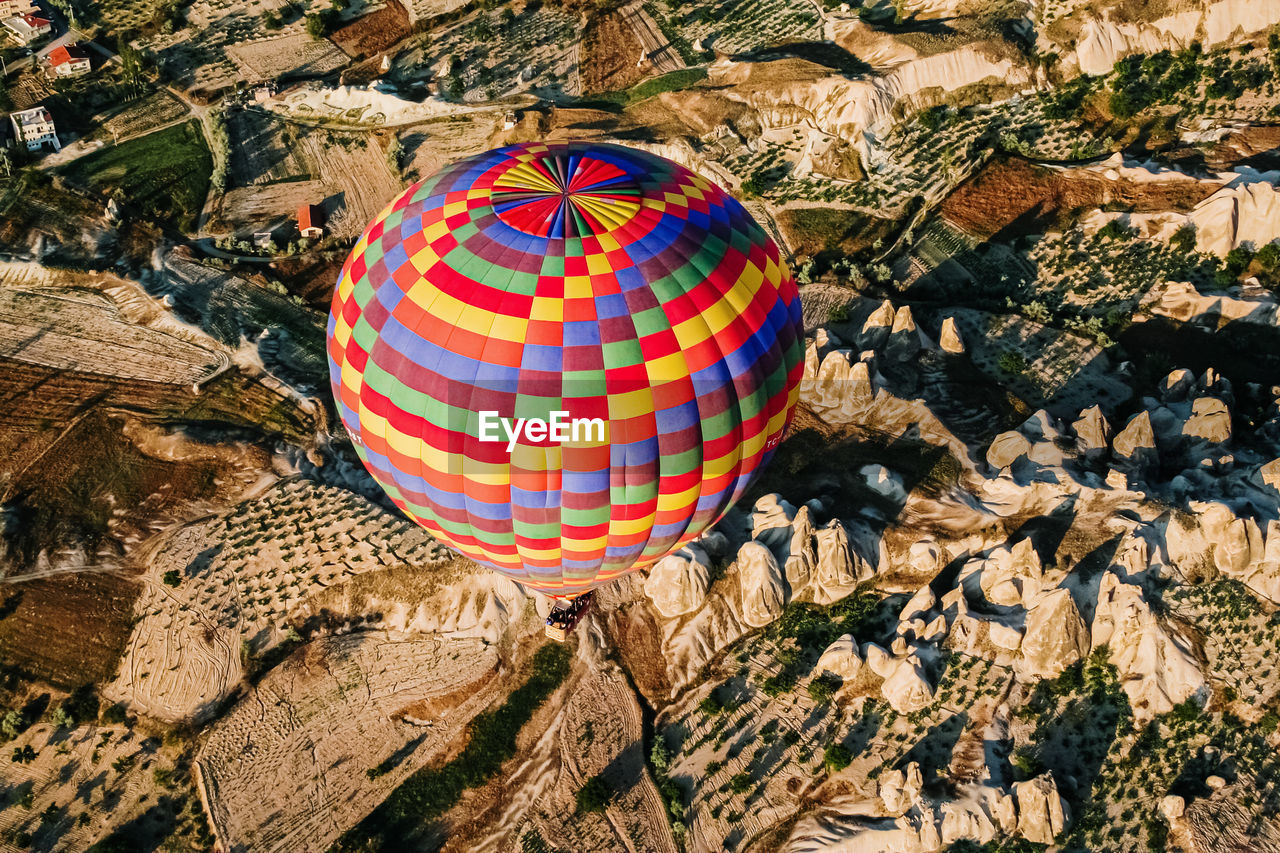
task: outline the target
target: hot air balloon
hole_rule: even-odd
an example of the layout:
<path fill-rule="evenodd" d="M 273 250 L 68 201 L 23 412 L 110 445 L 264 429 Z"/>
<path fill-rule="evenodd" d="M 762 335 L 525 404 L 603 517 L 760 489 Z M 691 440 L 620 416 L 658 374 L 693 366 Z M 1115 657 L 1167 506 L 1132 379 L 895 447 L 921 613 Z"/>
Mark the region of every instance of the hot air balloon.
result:
<path fill-rule="evenodd" d="M 328 325 L 330 376 L 338 411 L 366 468 L 398 507 L 445 545 L 527 586 L 568 603 L 629 571 L 644 569 L 698 537 L 732 506 L 773 454 L 793 415 L 803 363 L 803 332 L 799 294 L 772 241 L 737 201 L 696 173 L 651 153 L 609 143 L 515 144 L 455 162 L 405 190 L 366 228 L 340 272 Z M 576 624 L 584 598 L 562 608 L 559 626 Z"/>

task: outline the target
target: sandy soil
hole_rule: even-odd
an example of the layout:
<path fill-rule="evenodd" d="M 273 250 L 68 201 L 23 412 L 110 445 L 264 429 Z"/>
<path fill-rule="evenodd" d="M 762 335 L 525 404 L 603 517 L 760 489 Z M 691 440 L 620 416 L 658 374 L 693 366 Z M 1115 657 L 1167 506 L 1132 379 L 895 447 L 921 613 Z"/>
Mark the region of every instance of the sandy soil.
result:
<path fill-rule="evenodd" d="M 38 757 L 30 764 L 11 763 L 6 757 L 2 786 L 8 807 L 0 809 L 0 835 L 12 831 L 26 831 L 33 835 L 32 847 L 19 847 L 0 839 L 0 850 L 10 853 L 33 850 L 85 850 L 113 829 L 157 810 L 154 770 L 169 764 L 157 754 L 157 743 L 121 726 L 84 726 L 60 729 L 44 722 L 27 730 L 16 740 L 5 744 L 5 748 L 32 746 Z M 17 800 L 29 790 L 33 801 L 28 809 L 17 804 Z M 52 821 L 43 821 L 42 814 L 52 806 L 56 815 Z"/>
<path fill-rule="evenodd" d="M 492 677 L 499 664 L 496 648 L 475 640 L 445 640 L 431 636 L 396 638 L 378 633 L 361 633 L 316 641 L 281 665 L 214 726 L 197 762 L 204 796 L 218 839 L 231 850 L 286 851 L 324 849 L 381 802 L 389 791 L 448 747 L 473 716 L 500 693 L 503 680 Z M 430 719 L 410 715 L 433 697 L 442 697 Z M 366 771 L 389 759 L 394 766 L 379 778 L 370 778 Z"/>

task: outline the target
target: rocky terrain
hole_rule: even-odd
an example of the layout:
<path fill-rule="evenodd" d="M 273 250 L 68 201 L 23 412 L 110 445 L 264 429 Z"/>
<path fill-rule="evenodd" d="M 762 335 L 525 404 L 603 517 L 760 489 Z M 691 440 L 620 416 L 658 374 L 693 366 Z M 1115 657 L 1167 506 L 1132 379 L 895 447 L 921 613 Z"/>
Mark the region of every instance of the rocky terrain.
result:
<path fill-rule="evenodd" d="M 426 3 L 68 3 L 82 29 L 116 58 L 85 78 L 51 84 L 6 47 L 5 87 L 16 108 L 46 104 L 60 126 L 62 153 L 7 156 L 0 171 L 0 503 L 0 851 L 752 851 L 1108 851 L 1280 851 L 1280 3 L 1269 0 L 955 0 Z M 801 400 L 791 432 L 753 490 L 710 533 L 652 568 L 600 589 L 593 611 L 564 647 L 543 640 L 548 600 L 455 556 L 398 514 L 362 470 L 328 400 L 323 325 L 337 269 L 363 223 L 401 187 L 455 158 L 508 142 L 572 137 L 621 142 L 674 158 L 736 194 L 781 248 L 801 286 L 807 339 Z M 300 202 L 324 205 L 326 236 L 307 241 L 289 229 Z"/>

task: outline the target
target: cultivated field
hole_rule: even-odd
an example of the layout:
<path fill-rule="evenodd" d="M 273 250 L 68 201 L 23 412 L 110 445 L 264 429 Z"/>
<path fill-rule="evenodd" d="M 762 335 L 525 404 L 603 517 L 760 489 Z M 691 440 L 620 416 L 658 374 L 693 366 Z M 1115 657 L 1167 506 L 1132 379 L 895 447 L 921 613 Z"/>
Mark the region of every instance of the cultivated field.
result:
<path fill-rule="evenodd" d="M 311 38 L 305 31 L 305 14 L 329 8 L 330 4 L 312 0 L 297 4 L 274 0 L 249 0 L 242 2 L 227 0 L 197 0 L 187 8 L 186 19 L 189 26 L 170 36 L 156 37 L 152 44 L 172 79 L 184 88 L 209 92 L 229 87 L 239 80 L 256 82 L 294 73 L 323 73 L 341 67 L 348 58 L 329 40 Z M 275 21 L 274 29 L 267 21 Z"/>
<path fill-rule="evenodd" d="M 87 138 L 107 141 L 140 135 L 176 121 L 188 113 L 188 109 L 182 102 L 166 91 L 161 90 L 135 101 L 97 125 Z"/>
<path fill-rule="evenodd" d="M 7 665 L 14 666 L 48 682 L 70 688 L 101 681 L 113 675 L 130 632 L 133 604 L 141 589 L 137 583 L 118 573 L 81 572 L 0 584 L 0 611 L 8 613 L 0 622 L 0 655 Z"/>
<path fill-rule="evenodd" d="M 185 231 L 194 231 L 207 194 L 213 165 L 211 156 L 198 122 L 192 120 L 88 155 L 64 167 L 62 171 L 70 181 L 100 193 L 117 197 L 126 208 L 131 208 L 147 218 L 173 223 Z"/>
<path fill-rule="evenodd" d="M 106 694 L 165 721 L 208 717 L 258 659 L 292 636 L 289 621 L 316 592 L 363 571 L 407 564 L 424 567 L 437 559 L 437 546 L 424 532 L 350 492 L 302 481 L 286 481 L 219 517 L 203 520 L 168 533 L 152 545 L 148 557 L 147 589 L 137 604 L 138 621 L 116 680 L 106 690 Z"/>
<path fill-rule="evenodd" d="M 91 724 L 60 728 L 46 722 L 34 725 L 4 747 L 17 749 L 31 747 L 36 757 L 28 763 L 6 761 L 0 791 L 0 852 L 9 853 L 61 850 L 157 850 L 184 851 L 208 848 L 199 843 L 203 820 L 198 803 L 177 785 L 173 749 L 161 746 L 160 741 L 123 725 L 97 725 L 95 719 Z M 92 845 L 110 835 L 113 841 L 98 848 Z M 168 837 L 164 847 L 157 846 Z"/>
<path fill-rule="evenodd" d="M 465 20 L 419 39 L 417 45 L 396 55 L 390 76 L 393 81 L 409 84 L 431 78 L 450 99 L 473 102 L 494 99 L 519 91 L 580 94 L 575 44 L 580 34 L 578 15 L 548 4 L 537 8 L 530 7 L 517 14 L 482 9 Z M 448 75 L 442 78 L 440 73 L 447 65 Z"/>
<path fill-rule="evenodd" d="M 223 200 L 219 215 L 208 227 L 213 233 L 241 232 L 283 225 L 294 218 L 300 203 L 323 203 L 328 217 L 327 232 L 342 237 L 356 236 L 403 186 L 387 165 L 384 136 L 352 132 L 347 133 L 295 124 L 252 110 L 234 114 L 229 127 L 232 143 L 231 188 Z"/>
<path fill-rule="evenodd" d="M 429 761 L 440 759 L 474 715 L 502 694 L 497 647 L 472 639 L 447 640 L 428 635 L 397 638 L 374 632 L 321 639 L 289 658 L 214 725 L 198 761 L 204 795 L 218 839 L 231 850 L 284 851 L 328 849 L 345 830 L 375 808 L 395 786 Z"/>
<path fill-rule="evenodd" d="M 384 6 L 361 16 L 333 32 L 329 37 L 349 55 L 355 57 L 368 57 L 390 48 L 410 34 L 410 20 L 404 5 L 398 0 L 388 0 Z"/>

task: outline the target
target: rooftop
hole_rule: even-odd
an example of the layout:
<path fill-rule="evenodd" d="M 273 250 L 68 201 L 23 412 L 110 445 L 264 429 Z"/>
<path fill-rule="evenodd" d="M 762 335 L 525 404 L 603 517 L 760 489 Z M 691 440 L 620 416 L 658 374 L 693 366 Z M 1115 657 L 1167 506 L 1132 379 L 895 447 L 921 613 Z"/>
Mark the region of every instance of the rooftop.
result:
<path fill-rule="evenodd" d="M 58 66 L 70 62 L 81 61 L 88 58 L 87 53 L 75 43 L 69 43 L 58 47 L 51 51 L 49 55 L 50 63 L 54 66 Z"/>
<path fill-rule="evenodd" d="M 12 113 L 11 116 L 20 126 L 28 125 L 40 122 L 51 122 L 52 118 L 47 109 L 43 107 L 36 107 L 26 110 Z"/>

